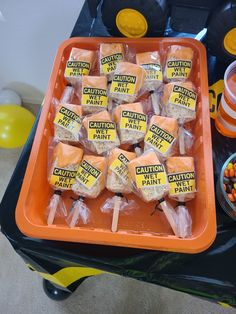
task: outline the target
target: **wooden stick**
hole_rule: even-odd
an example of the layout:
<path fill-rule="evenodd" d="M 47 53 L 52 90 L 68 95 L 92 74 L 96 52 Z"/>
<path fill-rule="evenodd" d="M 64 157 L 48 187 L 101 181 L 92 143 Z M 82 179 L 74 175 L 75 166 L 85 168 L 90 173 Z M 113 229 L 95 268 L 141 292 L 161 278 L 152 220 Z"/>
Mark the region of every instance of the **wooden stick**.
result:
<path fill-rule="evenodd" d="M 151 99 L 152 105 L 154 112 L 155 115 L 160 115 L 160 107 L 158 103 L 158 101 L 157 94 L 154 92 L 152 92 L 151 95 Z"/>
<path fill-rule="evenodd" d="M 159 205 L 163 211 L 166 216 L 167 219 L 170 224 L 175 235 L 179 237 L 179 235 L 177 223 L 177 215 L 175 211 L 170 204 L 167 204 L 166 201 L 164 201 L 159 204 Z"/>
<path fill-rule="evenodd" d="M 111 231 L 113 232 L 117 232 L 118 221 L 119 217 L 120 205 L 121 201 L 121 197 L 119 196 L 115 196 L 114 203 L 114 207 L 112 221 Z"/>
<path fill-rule="evenodd" d="M 184 155 L 186 154 L 185 145 L 185 139 L 184 128 L 185 127 L 181 126 L 179 128 L 179 145 L 180 155 Z"/>

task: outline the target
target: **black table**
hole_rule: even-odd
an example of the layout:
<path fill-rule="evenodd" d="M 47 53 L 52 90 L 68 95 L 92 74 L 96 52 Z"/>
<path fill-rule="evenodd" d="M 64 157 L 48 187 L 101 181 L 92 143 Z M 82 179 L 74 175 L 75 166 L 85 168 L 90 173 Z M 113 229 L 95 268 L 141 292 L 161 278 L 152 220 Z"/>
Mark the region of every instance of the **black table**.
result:
<path fill-rule="evenodd" d="M 37 125 L 38 118 L 21 155 L 0 206 L 0 220 L 1 230 L 10 242 L 14 249 L 25 261 L 31 270 L 39 272 L 41 276 L 48 280 L 44 282 L 45 291 L 51 296 L 58 299 L 67 297 L 86 277 L 98 274 L 104 271 L 121 275 L 163 286 L 187 293 L 236 306 L 236 273 L 234 268 L 236 257 L 236 223 L 226 216 L 217 202 L 217 236 L 213 245 L 203 253 L 193 255 L 136 249 L 103 246 L 35 239 L 23 235 L 16 226 L 15 217 L 15 210 Z M 236 140 L 229 139 L 222 136 L 217 132 L 212 121 L 214 172 L 216 181 L 223 164 L 230 154 L 235 151 Z M 108 35 L 102 24 L 99 14 L 95 21 L 89 16 L 86 2 L 85 3 L 71 36 L 104 36 Z M 215 62 L 215 59 L 209 56 L 209 78 L 210 84 L 223 77 L 225 65 Z M 170 34 L 168 35 L 188 36 L 185 34 Z M 56 294 L 54 287 L 60 288 Z"/>

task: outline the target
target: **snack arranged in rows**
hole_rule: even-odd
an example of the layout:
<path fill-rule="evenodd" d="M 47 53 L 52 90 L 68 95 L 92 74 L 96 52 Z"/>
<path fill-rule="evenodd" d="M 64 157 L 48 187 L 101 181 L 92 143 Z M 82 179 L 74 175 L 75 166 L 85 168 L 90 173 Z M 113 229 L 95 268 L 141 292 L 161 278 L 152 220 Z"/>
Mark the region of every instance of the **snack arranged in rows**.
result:
<path fill-rule="evenodd" d="M 142 155 L 131 161 L 128 165 L 129 170 L 133 186 L 135 193 L 140 197 L 146 202 L 156 201 L 164 212 L 168 221 L 170 224 L 176 236 L 179 236 L 176 228 L 177 220 L 176 214 L 174 210 L 170 204 L 166 202 L 165 197 L 168 193 L 169 188 L 168 185 L 167 177 L 164 165 L 160 162 L 157 156 L 154 151 L 151 150 L 146 152 Z"/>
<path fill-rule="evenodd" d="M 176 82 L 165 85 L 162 99 L 163 103 L 163 111 L 164 116 L 158 116 L 149 113 L 147 107 L 148 103 L 144 100 L 135 103 L 121 104 L 114 106 L 111 114 L 103 106 L 103 102 L 107 104 L 107 96 L 99 96 L 101 99 L 98 106 L 93 104 L 89 105 L 84 105 L 84 96 L 82 96 L 82 105 L 65 103 L 63 104 L 54 100 L 56 111 L 54 119 L 54 135 L 55 139 L 66 143 L 82 144 L 92 152 L 101 155 L 122 144 L 129 144 L 134 146 L 137 155 L 141 154 L 142 141 L 144 144 L 144 151 L 152 147 L 157 153 L 160 159 L 164 159 L 172 155 L 178 154 L 178 148 L 181 155 L 185 155 L 191 148 L 194 140 L 190 129 L 184 128 L 184 122 L 189 122 L 196 117 L 196 113 L 197 93 L 193 91 L 192 82 Z M 191 104 L 194 98 L 194 110 L 186 108 L 186 104 Z M 87 92 L 94 93 L 92 88 L 86 87 L 83 92 Z M 83 76 L 82 81 L 92 78 L 98 79 L 96 77 Z M 88 108 L 92 114 L 85 114 L 84 107 Z M 183 94 L 189 93 L 194 97 L 184 96 Z M 102 79 L 107 80 L 103 76 Z M 148 116 L 145 112 L 148 112 Z"/>
<path fill-rule="evenodd" d="M 136 64 L 131 62 L 127 56 L 123 45 L 118 43 L 112 44 L 100 44 L 99 57 L 100 70 L 98 74 L 102 76 L 96 76 L 96 69 L 91 67 L 97 62 L 93 61 L 97 53 L 77 48 L 72 48 L 65 72 L 65 78 L 68 79 L 68 66 L 69 62 L 73 62 L 73 66 L 76 67 L 75 75 L 71 72 L 72 83 L 80 100 L 83 110 L 83 115 L 95 113 L 101 110 L 108 109 L 111 114 L 113 108 L 120 104 L 137 102 L 138 98 L 147 93 L 151 93 L 151 98 L 154 115 L 161 115 L 176 118 L 181 125 L 195 119 L 196 115 L 197 94 L 194 86 L 190 79 L 190 74 L 192 70 L 193 56 L 192 48 L 175 45 L 168 47 L 164 73 L 169 78 L 168 73 L 171 73 L 171 79 L 164 79 L 168 84 L 163 83 L 161 59 L 159 51 L 136 53 Z M 87 60 L 89 71 L 85 69 L 84 60 Z M 109 85 L 105 78 L 109 76 Z M 163 97 L 161 96 L 163 89 Z"/>
<path fill-rule="evenodd" d="M 92 213 L 86 204 L 86 199 L 96 199 L 105 188 L 115 195 L 107 199 L 101 207 L 103 213 L 113 212 L 111 231 L 116 232 L 118 228 L 119 212 L 134 211 L 138 205 L 126 195 L 133 192 L 146 202 L 156 202 L 156 206 L 162 210 L 175 235 L 182 238 L 191 236 L 191 217 L 185 203 L 195 198 L 195 178 L 194 161 L 192 157 L 182 157 L 189 151 L 186 147 L 187 134 L 191 140 L 188 146 L 192 143 L 191 127 L 183 125 L 196 119 L 197 100 L 197 90 L 191 80 L 194 63 L 194 54 L 191 48 L 179 45 L 171 45 L 164 50 L 135 53 L 126 45 L 119 43 L 101 43 L 97 52 L 73 47 L 65 68 L 64 77 L 72 86 L 66 87 L 60 100 L 53 100 L 54 116 L 53 121 L 55 146 L 48 180 L 54 191 L 49 206 L 48 224 L 53 224 L 55 216 L 63 214 L 68 224 L 72 228 L 81 224 L 87 224 L 90 220 Z M 63 190 L 72 190 L 76 196 L 68 213 L 61 196 Z M 167 197 L 178 202 L 176 209 L 167 201 Z"/>
<path fill-rule="evenodd" d="M 59 142 L 54 148 L 48 178 L 50 185 L 54 188 L 54 193 L 50 201 L 48 208 L 48 216 L 47 221 L 48 225 L 53 224 L 55 217 L 62 214 L 71 228 L 75 227 L 79 221 L 84 224 L 88 223 L 92 214 L 85 203 L 87 198 L 96 199 L 105 188 L 116 194 L 115 196 L 106 200 L 100 210 L 105 213 L 113 210 L 112 226 L 111 227 L 112 232 L 116 232 L 118 224 L 119 212 L 127 210 L 134 209 L 138 205 L 133 201 L 123 197 L 123 194 L 128 194 L 134 192 L 146 202 L 156 201 L 161 209 L 162 209 L 176 236 L 184 238 L 191 236 L 191 218 L 185 203 L 195 197 L 195 177 L 194 162 L 192 157 L 169 157 L 166 162 L 167 172 L 164 164 L 160 162 L 156 153 L 152 149 L 145 152 L 137 158 L 135 153 L 126 151 L 118 148 L 113 149 L 106 157 L 104 156 L 83 155 L 83 150 L 79 148 Z M 77 195 L 68 214 L 61 196 L 64 190 L 71 190 Z M 166 199 L 167 195 L 180 203 L 175 210 Z"/>
<path fill-rule="evenodd" d="M 118 75 L 119 72 L 115 73 L 119 64 L 125 62 L 132 62 L 134 58 L 137 64 L 144 68 L 146 73 L 145 84 L 146 89 L 150 91 L 156 90 L 162 85 L 163 77 L 165 82 L 182 81 L 188 80 L 191 75 L 193 66 L 194 54 L 192 48 L 179 45 L 173 45 L 168 47 L 160 57 L 160 52 L 156 51 L 144 52 L 135 54 L 135 52 L 126 45 L 119 43 L 101 43 L 97 52 L 78 48 L 75 47 L 71 49 L 71 52 L 66 64 L 64 75 L 67 81 L 73 84 L 79 81 L 82 76 L 87 75 L 91 75 L 91 73 L 96 72 L 96 59 L 98 59 L 99 69 L 96 74 L 108 76 L 107 77 L 109 81 L 114 78 L 114 74 Z M 130 66 L 129 63 L 122 66 L 120 71 L 122 75 L 125 70 L 130 71 L 126 68 Z M 130 75 L 136 74 L 137 75 L 141 73 L 136 70 L 132 70 Z M 164 59 L 165 55 L 165 65 L 162 71 L 162 64 L 161 59 Z M 134 100 L 127 100 L 127 102 L 131 102 Z"/>
<path fill-rule="evenodd" d="M 120 145 L 127 144 L 132 145 L 137 155 L 141 154 L 141 145 L 144 141 L 144 151 L 152 147 L 161 159 L 163 160 L 170 156 L 178 153 L 178 142 L 179 144 L 180 154 L 183 155 L 180 144 L 180 128 L 183 129 L 182 134 L 184 145 L 187 141 L 187 147 L 192 146 L 192 136 L 190 132 L 177 124 L 177 119 L 169 117 L 153 115 L 149 118 L 148 124 L 148 117 L 144 112 L 144 104 L 140 102 L 127 104 L 118 105 L 113 111 L 113 120 L 107 110 L 100 111 L 94 114 L 89 115 L 82 117 L 82 106 L 70 104 L 62 104 L 57 102 L 55 118 L 54 119 L 54 138 L 65 143 L 77 144 L 81 143 L 90 151 L 100 155 L 103 154 Z"/>

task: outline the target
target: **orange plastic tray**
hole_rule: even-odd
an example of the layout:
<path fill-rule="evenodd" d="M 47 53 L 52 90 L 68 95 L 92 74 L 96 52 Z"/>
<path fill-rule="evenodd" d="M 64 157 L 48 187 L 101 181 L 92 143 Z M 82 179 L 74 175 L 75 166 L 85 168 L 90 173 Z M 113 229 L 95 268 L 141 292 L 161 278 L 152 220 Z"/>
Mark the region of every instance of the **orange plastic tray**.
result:
<path fill-rule="evenodd" d="M 201 43 L 193 39 L 181 38 L 146 38 L 138 39 L 116 38 L 72 38 L 62 43 L 57 52 L 42 112 L 39 122 L 27 168 L 17 206 L 16 211 L 16 221 L 20 230 L 28 236 L 45 239 L 78 242 L 130 247 L 179 252 L 192 253 L 200 252 L 208 248 L 214 240 L 216 233 L 216 223 L 212 155 L 208 94 L 207 66 L 205 48 Z M 96 200 L 85 200 L 92 212 L 92 219 L 88 225 L 70 229 L 62 218 L 57 218 L 54 226 L 47 226 L 46 221 L 46 208 L 53 191 L 47 181 L 47 163 L 48 141 L 53 135 L 51 104 L 52 97 L 60 98 L 62 92 L 66 84 L 63 74 L 71 48 L 76 47 L 97 50 L 100 42 L 119 42 L 126 43 L 138 52 L 150 51 L 166 49 L 168 45 L 177 44 L 191 47 L 195 53 L 193 73 L 191 78 L 198 90 L 199 98 L 197 109 L 197 119 L 192 124 L 192 130 L 196 138 L 192 153 L 196 161 L 197 183 L 197 191 L 196 198 L 188 203 L 193 222 L 192 237 L 187 239 L 181 239 L 174 236 L 164 214 L 158 211 L 155 215 L 151 216 L 155 203 L 145 203 L 135 196 L 131 195 L 138 203 L 140 208 L 131 215 L 120 214 L 118 232 L 114 233 L 110 232 L 112 215 L 101 213 L 100 206 L 112 193 L 105 190 Z M 65 199 L 67 206 L 71 204 L 72 192 L 65 192 Z"/>

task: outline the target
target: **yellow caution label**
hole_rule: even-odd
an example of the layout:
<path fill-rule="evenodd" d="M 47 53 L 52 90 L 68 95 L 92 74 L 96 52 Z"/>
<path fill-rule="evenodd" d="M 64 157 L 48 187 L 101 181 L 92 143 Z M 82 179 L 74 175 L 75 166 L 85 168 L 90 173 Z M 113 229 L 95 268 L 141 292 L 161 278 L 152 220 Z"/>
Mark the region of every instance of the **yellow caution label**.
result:
<path fill-rule="evenodd" d="M 81 126 L 81 119 L 79 115 L 78 115 L 74 112 L 63 106 L 62 106 L 58 112 L 57 113 L 54 120 L 54 124 L 58 125 L 76 135 L 77 135 L 80 130 Z"/>
<path fill-rule="evenodd" d="M 82 99 L 81 101 L 82 105 L 86 105 L 100 107 L 107 108 L 108 102 L 107 95 L 107 91 L 104 89 L 92 88 L 84 87 L 82 93 Z"/>
<path fill-rule="evenodd" d="M 196 110 L 197 94 L 193 91 L 178 85 L 174 85 L 172 91 L 170 95 L 169 102 L 172 104 L 184 107 L 194 111 Z"/>
<path fill-rule="evenodd" d="M 129 159 L 127 159 L 125 155 L 121 153 L 112 163 L 109 168 L 118 176 L 122 179 L 126 181 L 127 181 L 129 177 L 128 176 L 128 169 L 127 164 L 129 163 Z"/>
<path fill-rule="evenodd" d="M 123 110 L 121 111 L 120 128 L 120 129 L 124 129 L 131 130 L 143 133 L 146 133 L 147 116 L 144 114 L 131 111 Z"/>
<path fill-rule="evenodd" d="M 91 65 L 89 62 L 78 61 L 68 60 L 66 65 L 65 72 L 65 77 L 77 77 L 85 75 L 88 75 L 90 71 Z"/>
<path fill-rule="evenodd" d="M 189 76 L 191 71 L 192 65 L 192 61 L 188 60 L 174 60 L 170 61 L 167 61 L 167 69 L 166 73 L 167 79 L 171 79 L 175 78 L 180 79 L 187 79 Z"/>
<path fill-rule="evenodd" d="M 135 167 L 135 174 L 136 184 L 138 188 L 149 187 L 158 186 L 167 184 L 167 182 L 166 173 L 164 168 L 163 165 L 159 164 L 160 165 L 155 165 L 139 166 Z"/>
<path fill-rule="evenodd" d="M 118 63 L 124 59 L 124 57 L 122 53 L 118 53 L 110 55 L 109 55 L 105 57 L 101 58 L 101 65 L 102 73 L 107 74 L 108 74 L 115 71 L 116 68 Z"/>
<path fill-rule="evenodd" d="M 193 172 L 182 172 L 180 173 L 176 173 L 168 174 L 168 180 L 170 189 L 169 191 L 169 195 L 173 196 L 185 193 L 191 193 L 195 192 L 195 173 Z"/>
<path fill-rule="evenodd" d="M 127 95 L 134 95 L 135 91 L 136 81 L 137 80 L 136 76 L 126 75 L 114 75 L 111 85 L 110 91 L 111 93 L 115 93 Z"/>
<path fill-rule="evenodd" d="M 146 143 L 151 146 L 156 150 L 160 152 L 161 154 L 165 154 L 171 147 L 174 141 L 175 141 L 175 137 L 166 131 L 154 124 L 152 124 L 149 128 L 144 140 L 145 142 Z"/>
<path fill-rule="evenodd" d="M 91 189 L 97 181 L 100 176 L 102 172 L 98 169 L 93 166 L 85 160 L 83 160 L 79 167 L 79 168 L 76 175 L 76 180 L 78 181 L 84 186 L 89 189 Z"/>
<path fill-rule="evenodd" d="M 152 80 L 163 81 L 163 77 L 161 68 L 160 64 L 156 63 L 150 63 L 146 64 L 142 64 L 141 66 L 145 69 L 146 73 L 146 80 Z"/>
<path fill-rule="evenodd" d="M 116 139 L 117 134 L 116 133 L 116 126 L 114 122 L 98 121 L 89 121 L 88 132 L 88 140 L 95 141 L 115 141 Z"/>
<path fill-rule="evenodd" d="M 224 80 L 219 80 L 209 87 L 209 101 L 210 113 L 210 117 L 213 119 L 215 119 L 217 115 L 218 108 L 219 102 L 220 104 L 221 95 L 224 89 Z"/>
<path fill-rule="evenodd" d="M 76 175 L 76 171 L 68 170 L 61 168 L 55 167 L 53 170 L 53 172 L 50 178 L 50 184 L 60 189 L 71 189 L 73 184 L 74 184 Z"/>

